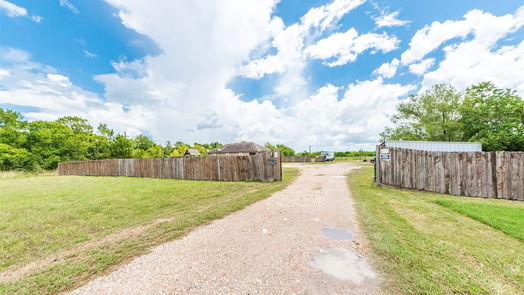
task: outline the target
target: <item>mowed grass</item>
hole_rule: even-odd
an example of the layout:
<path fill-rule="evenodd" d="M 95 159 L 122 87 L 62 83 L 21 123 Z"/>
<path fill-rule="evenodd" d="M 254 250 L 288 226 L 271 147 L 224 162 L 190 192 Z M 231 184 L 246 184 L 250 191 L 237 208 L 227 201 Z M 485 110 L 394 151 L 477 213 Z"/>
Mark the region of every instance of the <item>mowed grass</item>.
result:
<path fill-rule="evenodd" d="M 363 226 L 374 253 L 372 258 L 374 267 L 381 272 L 384 282 L 384 289 L 390 294 L 524 294 L 524 243 L 518 238 L 494 227 L 504 224 L 511 224 L 509 232 L 517 231 L 524 217 L 520 212 L 524 207 L 524 203 L 510 201 L 478 199 L 376 186 L 373 181 L 373 168 L 365 168 L 350 174 L 349 182 Z M 466 212 L 476 216 L 498 213 L 506 215 L 494 221 L 478 221 L 468 216 Z M 439 204 L 449 204 L 452 210 Z M 462 208 L 464 214 L 458 212 L 454 209 Z"/>
<path fill-rule="evenodd" d="M 437 204 L 441 205 L 498 229 L 515 238 L 524 242 L 524 207 L 516 206 L 512 203 L 505 205 L 485 203 L 474 201 L 436 200 Z"/>
<path fill-rule="evenodd" d="M 194 181 L 163 179 L 115 177 L 47 176 L 20 178 L 6 178 L 0 180 L 0 294 L 49 294 L 71 289 L 133 257 L 144 253 L 153 246 L 179 237 L 194 228 L 265 198 L 288 185 L 298 174 L 298 170 L 285 168 L 283 181 L 275 183 Z M 31 269 L 13 278 L 2 280 L 2 275 L 17 273 L 29 264 Z"/>

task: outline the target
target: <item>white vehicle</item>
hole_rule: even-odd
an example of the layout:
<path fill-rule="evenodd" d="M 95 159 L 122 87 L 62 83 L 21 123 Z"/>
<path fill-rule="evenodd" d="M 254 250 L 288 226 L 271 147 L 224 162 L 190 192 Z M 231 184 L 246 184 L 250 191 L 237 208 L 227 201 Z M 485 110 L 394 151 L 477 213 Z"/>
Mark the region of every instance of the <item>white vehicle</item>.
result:
<path fill-rule="evenodd" d="M 321 156 L 325 156 L 325 161 L 333 161 L 335 158 L 334 152 L 325 151 L 321 151 Z"/>

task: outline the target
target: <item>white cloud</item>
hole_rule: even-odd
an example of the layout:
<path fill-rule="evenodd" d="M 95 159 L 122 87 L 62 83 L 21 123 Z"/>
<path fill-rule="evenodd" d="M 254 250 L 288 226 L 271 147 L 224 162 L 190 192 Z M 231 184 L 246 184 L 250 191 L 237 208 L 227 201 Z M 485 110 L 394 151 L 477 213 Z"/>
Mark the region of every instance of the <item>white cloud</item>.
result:
<path fill-rule="evenodd" d="M 499 87 L 516 89 L 524 97 L 524 76 L 521 71 L 524 67 L 524 41 L 516 42 L 504 38 L 510 34 L 524 27 L 524 5 L 513 13 L 499 17 L 479 11 L 474 11 L 467 14 L 464 18 L 471 24 L 470 29 L 473 35 L 468 39 L 460 39 L 447 45 L 443 49 L 445 56 L 434 71 L 426 73 L 423 79 L 423 90 L 437 83 L 448 83 L 462 90 L 471 85 L 486 81 L 492 81 Z M 497 44 L 503 40 L 510 43 L 502 47 Z M 433 31 L 433 25 L 428 30 Z M 435 26 L 439 28 L 440 24 Z"/>
<path fill-rule="evenodd" d="M 335 33 L 326 38 L 319 41 L 315 44 L 307 48 L 305 52 L 315 59 L 336 59 L 332 61 L 326 61 L 325 64 L 331 67 L 343 65 L 356 60 L 358 55 L 369 49 L 381 50 L 384 53 L 389 52 L 397 48 L 400 41 L 394 36 L 390 36 L 385 33 L 380 34 L 370 33 L 359 35 L 355 29 L 352 28 L 343 33 Z"/>
<path fill-rule="evenodd" d="M 410 21 L 398 19 L 399 11 L 394 12 L 382 14 L 380 16 L 373 18 L 374 21 L 378 28 L 385 27 L 402 26 L 406 25 L 411 22 Z"/>
<path fill-rule="evenodd" d="M 510 14 L 498 17 L 488 13 L 478 10 L 473 10 L 464 15 L 464 20 L 455 21 L 449 20 L 442 22 L 434 22 L 430 25 L 426 26 L 422 29 L 417 31 L 411 40 L 409 49 L 402 54 L 401 58 L 402 64 L 410 64 L 418 61 L 422 59 L 428 54 L 436 49 L 444 42 L 457 38 L 463 40 L 472 34 L 477 40 L 479 44 L 485 47 L 493 46 L 500 38 L 508 34 L 517 30 L 524 25 L 524 9 L 520 8 L 514 15 Z"/>
<path fill-rule="evenodd" d="M 11 74 L 8 70 L 1 68 L 0 69 L 0 79 L 2 79 L 2 78 L 10 76 Z"/>
<path fill-rule="evenodd" d="M 390 78 L 394 77 L 400 64 L 400 60 L 396 58 L 394 58 L 391 62 L 387 63 L 383 63 L 380 67 L 373 71 L 373 74 L 381 76 L 385 78 Z"/>
<path fill-rule="evenodd" d="M 310 9 L 301 19 L 302 23 L 306 29 L 316 28 L 323 31 L 333 26 L 339 19 L 350 11 L 363 4 L 366 0 L 335 0 L 325 5 Z"/>
<path fill-rule="evenodd" d="M 270 44 L 278 52 L 251 61 L 239 69 L 239 74 L 251 78 L 261 78 L 268 74 L 281 73 L 279 80 L 274 88 L 275 94 L 272 99 L 280 99 L 287 103 L 299 100 L 307 95 L 307 82 L 304 76 L 304 70 L 307 64 L 308 56 L 304 51 L 308 46 L 312 44 L 328 31 L 334 28 L 340 19 L 346 14 L 366 1 L 360 0 L 335 0 L 324 5 L 310 9 L 298 22 L 287 27 L 277 30 Z"/>
<path fill-rule="evenodd" d="M 49 82 L 58 86 L 65 87 L 71 87 L 72 85 L 68 77 L 58 74 L 51 74 L 47 73 L 46 76 Z"/>
<path fill-rule="evenodd" d="M 524 76 L 522 72 L 524 68 L 524 40 L 517 45 L 505 46 L 497 50 L 492 50 L 477 45 L 475 40 L 463 43 L 445 48 L 446 55 L 444 60 L 440 62 L 438 69 L 424 75 L 423 86 L 427 88 L 436 83 L 448 83 L 460 89 L 463 89 L 471 85 L 486 81 L 491 81 L 499 87 L 516 89 L 520 95 L 524 97 Z"/>
<path fill-rule="evenodd" d="M 24 8 L 16 5 L 10 2 L 4 0 L 0 0 L 0 8 L 5 11 L 8 16 L 11 17 L 15 17 L 26 16 L 28 11 Z"/>
<path fill-rule="evenodd" d="M 417 75 L 421 75 L 427 72 L 431 66 L 435 63 L 435 59 L 433 58 L 429 58 L 423 60 L 418 63 L 409 65 L 409 71 Z"/>
<path fill-rule="evenodd" d="M 80 13 L 78 9 L 67 0 L 60 0 L 59 2 L 61 6 L 65 7 L 72 11 L 73 13 L 78 14 Z"/>
<path fill-rule="evenodd" d="M 8 1 L 4 0 L 0 0 L 0 10 L 3 10 L 6 14 L 7 16 L 12 17 L 29 17 L 28 13 L 26 8 L 18 6 Z M 43 19 L 42 17 L 38 16 L 34 15 L 36 16 L 30 16 L 30 18 L 34 21 L 38 23 L 42 21 Z"/>
<path fill-rule="evenodd" d="M 43 20 L 43 17 L 39 16 L 31 16 L 31 19 L 36 22 L 39 23 Z"/>
<path fill-rule="evenodd" d="M 4 48 L 4 51 L 17 52 L 18 58 L 6 60 L 3 55 L 0 55 L 0 64 L 7 64 L 0 71 L 0 78 L 2 87 L 0 87 L 0 104 L 10 104 L 20 106 L 28 106 L 38 108 L 38 112 L 25 112 L 24 116 L 32 120 L 53 120 L 63 116 L 79 116 L 87 119 L 94 125 L 105 122 L 110 123 L 112 127 L 119 132 L 125 132 L 129 135 L 137 135 L 143 130 L 150 130 L 151 126 L 149 124 L 155 114 L 142 106 L 127 106 L 126 108 L 121 104 L 109 102 L 105 102 L 95 94 L 84 90 L 77 86 L 73 85 L 67 76 L 56 73 L 56 69 L 33 62 L 29 59 L 25 59 L 20 57 L 29 58 L 29 54 L 19 50 L 8 50 Z"/>
<path fill-rule="evenodd" d="M 85 57 L 90 58 L 96 57 L 97 55 L 87 50 L 84 50 L 84 53 Z"/>

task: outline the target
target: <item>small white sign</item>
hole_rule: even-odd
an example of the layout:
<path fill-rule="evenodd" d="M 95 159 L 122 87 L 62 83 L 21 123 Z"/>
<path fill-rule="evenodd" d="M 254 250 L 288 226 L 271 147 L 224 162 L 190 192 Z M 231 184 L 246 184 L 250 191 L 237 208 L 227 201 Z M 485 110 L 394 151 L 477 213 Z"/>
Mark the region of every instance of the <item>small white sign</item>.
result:
<path fill-rule="evenodd" d="M 380 152 L 382 154 L 389 154 L 390 152 L 390 150 L 388 149 L 381 149 Z"/>
<path fill-rule="evenodd" d="M 381 154 L 380 156 L 380 160 L 389 161 L 390 159 L 390 154 Z"/>

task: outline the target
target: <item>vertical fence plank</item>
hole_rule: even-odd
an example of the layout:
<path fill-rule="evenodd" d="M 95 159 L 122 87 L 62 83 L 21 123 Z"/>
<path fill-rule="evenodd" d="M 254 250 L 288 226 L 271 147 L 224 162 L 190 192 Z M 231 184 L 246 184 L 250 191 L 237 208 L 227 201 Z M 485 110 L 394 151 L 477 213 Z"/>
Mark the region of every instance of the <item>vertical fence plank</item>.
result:
<path fill-rule="evenodd" d="M 390 161 L 380 160 L 380 148 L 377 146 L 377 183 L 392 185 L 409 188 L 425 190 L 457 195 L 515 200 L 524 201 L 524 152 L 433 152 L 396 148 L 389 148 L 391 156 Z"/>
<path fill-rule="evenodd" d="M 272 152 L 249 155 L 216 155 L 204 157 L 186 157 L 143 159 L 115 159 L 69 162 L 58 163 L 58 171 L 60 175 L 112 176 L 127 176 L 142 177 L 205 180 L 242 181 L 277 181 L 282 180 L 281 158 Z"/>

